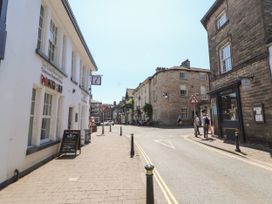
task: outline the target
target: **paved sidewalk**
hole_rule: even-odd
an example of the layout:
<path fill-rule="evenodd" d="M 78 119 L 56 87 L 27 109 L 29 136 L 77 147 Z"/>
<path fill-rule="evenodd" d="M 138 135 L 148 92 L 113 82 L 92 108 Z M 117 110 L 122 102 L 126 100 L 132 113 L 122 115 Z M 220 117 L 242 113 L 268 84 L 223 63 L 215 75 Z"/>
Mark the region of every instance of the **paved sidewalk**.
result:
<path fill-rule="evenodd" d="M 241 144 L 240 147 L 241 152 L 240 153 L 235 151 L 236 147 L 235 144 L 226 143 L 226 142 L 215 135 L 213 136 L 209 134 L 208 139 L 204 139 L 203 135 L 196 137 L 192 134 L 189 138 L 199 143 L 224 151 L 237 155 L 252 161 L 268 167 L 268 168 L 272 168 L 272 150 L 270 149 L 259 146 L 251 145 L 245 145 Z"/>
<path fill-rule="evenodd" d="M 55 159 L 36 170 L 0 191 L 0 204 L 69 204 L 67 203 L 94 204 L 100 203 L 107 204 L 117 204 L 121 203 L 130 204 L 141 204 L 145 203 L 145 171 L 139 156 L 135 156 L 134 158 L 130 158 L 130 142 L 128 138 L 119 136 L 119 132 L 109 133 L 107 128 L 105 136 L 99 136 L 100 132 L 92 134 L 92 142 L 82 148 L 82 153 L 74 159 Z"/>

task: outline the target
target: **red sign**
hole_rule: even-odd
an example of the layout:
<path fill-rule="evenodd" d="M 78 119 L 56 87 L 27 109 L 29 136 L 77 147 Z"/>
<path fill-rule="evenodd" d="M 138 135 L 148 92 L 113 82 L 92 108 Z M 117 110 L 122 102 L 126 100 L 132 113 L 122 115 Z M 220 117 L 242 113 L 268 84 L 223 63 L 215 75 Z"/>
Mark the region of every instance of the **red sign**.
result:
<path fill-rule="evenodd" d="M 108 108 L 107 105 L 101 105 L 100 108 L 101 113 L 102 112 L 106 112 L 107 108 Z"/>
<path fill-rule="evenodd" d="M 199 103 L 198 102 L 198 101 L 195 95 L 192 95 L 190 99 L 190 103 L 193 104 Z"/>

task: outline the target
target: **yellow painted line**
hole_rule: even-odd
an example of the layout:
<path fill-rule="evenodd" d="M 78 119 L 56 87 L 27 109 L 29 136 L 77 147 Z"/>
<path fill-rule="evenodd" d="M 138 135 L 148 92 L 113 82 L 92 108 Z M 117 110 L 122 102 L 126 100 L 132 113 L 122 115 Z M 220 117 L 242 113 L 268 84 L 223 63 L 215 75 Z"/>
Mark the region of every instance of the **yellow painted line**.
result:
<path fill-rule="evenodd" d="M 156 169 L 154 171 L 154 177 L 156 180 L 159 186 L 163 193 L 168 204 L 178 204 L 178 203 L 174 196 L 171 192 L 170 190 L 160 175 Z M 147 163 L 153 164 L 152 163 L 150 159 L 139 144 L 135 142 L 136 145 L 138 149 L 139 149 Z"/>
<path fill-rule="evenodd" d="M 272 167 L 266 166 L 259 163 L 258 164 L 256 159 L 255 161 L 250 161 L 255 159 L 253 159 L 247 158 L 247 159 L 239 157 L 239 156 L 231 154 L 231 153 L 224 152 L 224 151 L 213 148 L 206 145 L 204 145 L 198 142 L 188 138 L 191 136 L 186 135 L 188 136 L 183 137 L 185 140 L 196 144 L 202 147 L 216 152 L 229 157 L 234 158 L 238 160 L 243 161 L 245 163 L 250 164 L 269 171 L 272 171 Z"/>

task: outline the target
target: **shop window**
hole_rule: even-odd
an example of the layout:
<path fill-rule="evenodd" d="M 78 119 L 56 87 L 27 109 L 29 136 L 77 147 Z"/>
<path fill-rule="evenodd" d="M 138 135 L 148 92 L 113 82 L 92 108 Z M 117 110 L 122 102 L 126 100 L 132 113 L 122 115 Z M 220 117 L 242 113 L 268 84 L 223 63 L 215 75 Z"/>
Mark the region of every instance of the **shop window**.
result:
<path fill-rule="evenodd" d="M 225 95 L 221 96 L 222 112 L 222 117 L 224 121 L 238 121 L 238 115 L 237 100 L 236 93 L 232 93 Z"/>
<path fill-rule="evenodd" d="M 42 120 L 41 137 L 41 141 L 43 140 L 47 140 L 49 139 L 50 131 L 51 111 L 52 113 L 52 98 L 53 96 L 47 93 L 45 93 L 44 98 L 44 102 L 43 111 Z"/>
<path fill-rule="evenodd" d="M 220 49 L 220 61 L 221 69 L 221 73 L 225 73 L 231 70 L 232 68 L 231 50 L 230 43 L 228 43 Z"/>
<path fill-rule="evenodd" d="M 49 61 L 56 63 L 57 46 L 57 28 L 53 21 L 51 20 L 50 24 L 49 41 L 49 48 L 48 53 Z"/>
<path fill-rule="evenodd" d="M 39 24 L 38 31 L 38 38 L 37 45 L 37 49 L 41 50 L 42 44 L 43 33 L 44 27 L 44 9 L 43 5 L 41 5 L 40 10 Z"/>
<path fill-rule="evenodd" d="M 188 109 L 186 108 L 181 108 L 181 118 L 184 119 L 188 119 Z"/>
<path fill-rule="evenodd" d="M 28 137 L 28 146 L 31 146 L 32 145 L 33 129 L 34 116 L 35 110 L 36 93 L 36 90 L 34 89 L 32 89 L 31 105 L 30 116 L 29 124 Z"/>

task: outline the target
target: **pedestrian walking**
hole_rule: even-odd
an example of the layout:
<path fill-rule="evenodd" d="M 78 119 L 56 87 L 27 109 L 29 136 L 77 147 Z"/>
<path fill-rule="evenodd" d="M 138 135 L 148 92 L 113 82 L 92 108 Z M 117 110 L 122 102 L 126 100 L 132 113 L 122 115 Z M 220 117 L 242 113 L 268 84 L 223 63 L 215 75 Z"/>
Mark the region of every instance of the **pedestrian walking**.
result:
<path fill-rule="evenodd" d="M 177 118 L 177 125 L 180 126 L 182 125 L 182 118 L 180 114 L 179 114 Z"/>
<path fill-rule="evenodd" d="M 195 115 L 194 120 L 194 128 L 196 138 L 198 134 L 199 136 L 200 134 L 199 128 L 200 124 L 200 120 L 198 116 L 199 115 Z"/>
<path fill-rule="evenodd" d="M 204 138 L 208 138 L 208 130 L 210 123 L 210 121 L 208 115 L 205 113 L 203 117 L 203 122 L 204 122 L 203 126 Z"/>

